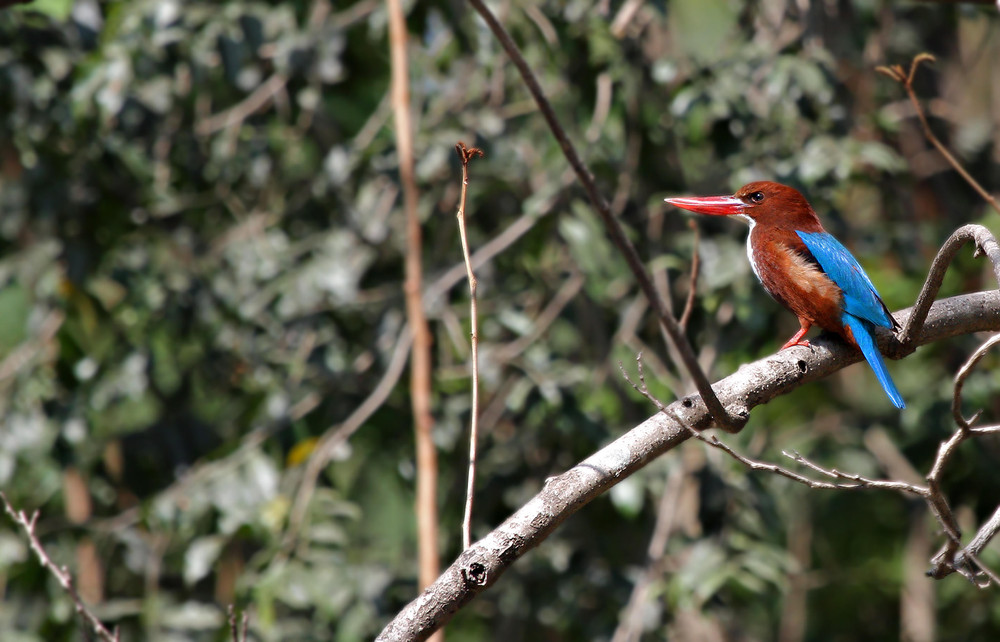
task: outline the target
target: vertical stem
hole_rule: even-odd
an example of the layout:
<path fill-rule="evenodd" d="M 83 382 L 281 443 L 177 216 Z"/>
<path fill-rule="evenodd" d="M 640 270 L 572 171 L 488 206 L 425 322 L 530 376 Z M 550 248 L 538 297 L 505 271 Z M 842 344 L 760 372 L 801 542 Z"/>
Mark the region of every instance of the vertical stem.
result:
<path fill-rule="evenodd" d="M 470 291 L 472 398 L 468 474 L 465 513 L 463 524 L 463 548 L 468 549 L 471 544 L 471 527 L 477 454 L 479 402 L 478 381 L 478 330 L 477 289 L 478 281 L 473 271 L 465 223 L 465 213 L 468 179 L 468 165 L 470 160 L 477 155 L 481 156 L 482 152 L 476 148 L 467 148 L 460 141 L 456 146 L 462 165 L 462 187 L 457 217 Z"/>
<path fill-rule="evenodd" d="M 407 56 L 407 28 L 400 0 L 387 0 L 391 55 L 391 90 L 401 183 L 403 188 L 406 219 L 407 241 L 405 290 L 407 314 L 413 335 L 410 388 L 415 427 L 417 474 L 416 485 L 416 505 L 420 588 L 426 587 L 434 581 L 439 573 L 437 542 L 438 521 L 436 504 L 437 466 L 436 452 L 432 438 L 430 334 L 422 302 L 421 231 L 418 215 L 418 191 L 415 183 Z"/>

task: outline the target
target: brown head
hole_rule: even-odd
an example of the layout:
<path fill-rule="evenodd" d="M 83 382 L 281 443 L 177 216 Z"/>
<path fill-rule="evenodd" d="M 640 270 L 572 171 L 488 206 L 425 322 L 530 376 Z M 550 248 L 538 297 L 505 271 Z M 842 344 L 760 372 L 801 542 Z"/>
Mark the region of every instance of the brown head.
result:
<path fill-rule="evenodd" d="M 667 198 L 666 201 L 680 208 L 702 214 L 745 217 L 755 226 L 793 231 L 818 232 L 824 230 L 816 214 L 803 195 L 797 190 L 791 187 L 770 181 L 759 181 L 746 184 L 731 196 Z"/>

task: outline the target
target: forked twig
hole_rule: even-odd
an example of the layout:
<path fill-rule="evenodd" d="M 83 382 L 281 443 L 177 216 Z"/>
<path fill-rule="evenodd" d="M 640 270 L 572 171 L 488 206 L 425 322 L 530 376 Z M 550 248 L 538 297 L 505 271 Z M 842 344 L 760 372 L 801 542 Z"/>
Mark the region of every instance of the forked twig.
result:
<path fill-rule="evenodd" d="M 982 589 L 992 581 L 994 585 L 1000 586 L 996 574 L 979 560 L 978 555 L 1000 529 L 1000 505 L 990 519 L 984 523 L 966 546 L 962 549 L 960 537 L 952 537 L 932 559 L 933 566 L 927 573 L 937 580 L 957 571 Z M 1000 333 L 985 341 L 967 360 L 957 372 L 953 391 L 952 414 L 958 429 L 947 441 L 942 443 L 928 479 L 932 489 L 939 489 L 940 481 L 949 460 L 962 442 L 977 435 L 1000 434 L 1000 425 L 976 427 L 971 426 L 982 414 L 981 410 L 974 413 L 971 419 L 966 419 L 961 410 L 961 396 L 965 380 L 988 351 L 1000 343 Z M 957 532 L 958 528 L 952 516 L 952 527 Z M 986 577 L 990 581 L 983 581 L 979 574 Z"/>
<path fill-rule="evenodd" d="M 992 263 L 995 276 L 1000 286 L 1000 247 L 991 232 L 980 225 L 967 225 L 955 231 L 937 254 L 910 317 L 899 335 L 899 345 L 892 351 L 894 357 L 898 358 L 912 351 L 915 340 L 922 329 L 925 317 L 943 280 L 944 273 L 958 249 L 968 241 L 976 242 L 975 255 L 986 254 Z M 936 136 L 930 126 L 922 106 L 913 86 L 915 75 L 921 64 L 926 61 L 935 62 L 934 55 L 922 53 L 913 57 L 908 72 L 901 65 L 879 66 L 876 71 L 889 77 L 902 85 L 914 107 L 925 137 L 974 190 L 1000 214 L 1000 203 L 979 184 Z"/>
<path fill-rule="evenodd" d="M 478 281 L 473 270 L 466 229 L 465 214 L 468 180 L 468 165 L 473 158 L 483 156 L 483 151 L 475 147 L 468 148 L 461 141 L 456 144 L 456 150 L 460 158 L 462 167 L 462 183 L 460 200 L 457 217 L 470 292 L 472 392 L 468 473 L 465 512 L 462 533 L 464 549 L 471 545 L 471 527 L 477 454 L 479 405 L 478 329 L 477 291 Z"/>
<path fill-rule="evenodd" d="M 234 605 L 230 604 L 227 609 L 228 621 L 230 628 L 232 642 L 248 642 L 247 634 L 249 618 L 247 612 L 243 611 L 240 615 L 239 622 L 237 619 L 236 610 Z"/>
<path fill-rule="evenodd" d="M 926 61 L 933 62 L 937 59 L 927 52 L 916 55 L 912 60 L 908 74 L 901 65 L 883 66 L 876 67 L 876 71 L 893 79 L 902 85 L 915 109 L 923 130 L 924 135 L 946 160 L 981 197 L 1000 214 L 1000 203 L 981 186 L 949 151 L 933 132 L 913 87 L 913 83 L 916 72 L 920 65 Z"/>

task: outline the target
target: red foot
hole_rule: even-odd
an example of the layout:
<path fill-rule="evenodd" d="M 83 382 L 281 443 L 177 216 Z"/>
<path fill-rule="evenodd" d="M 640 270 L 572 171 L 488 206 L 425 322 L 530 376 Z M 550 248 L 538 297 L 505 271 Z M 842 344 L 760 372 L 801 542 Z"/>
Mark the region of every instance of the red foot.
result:
<path fill-rule="evenodd" d="M 808 340 L 803 339 L 804 335 L 809 331 L 811 324 L 800 320 L 800 330 L 783 345 L 779 350 L 783 350 L 795 346 L 799 346 L 810 347 Z"/>

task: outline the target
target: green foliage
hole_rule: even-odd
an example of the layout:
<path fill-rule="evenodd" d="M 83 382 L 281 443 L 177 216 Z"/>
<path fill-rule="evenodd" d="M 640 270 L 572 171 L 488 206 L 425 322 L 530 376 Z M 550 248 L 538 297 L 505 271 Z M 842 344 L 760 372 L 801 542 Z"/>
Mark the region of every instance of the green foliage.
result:
<path fill-rule="evenodd" d="M 379 383 L 404 328 L 403 261 L 406 241 L 391 115 L 386 7 L 371 2 L 52 2 L 0 13 L 0 487 L 18 507 L 41 510 L 39 533 L 55 561 L 73 568 L 83 593 L 126 640 L 228 640 L 225 607 L 249 608 L 255 640 L 368 640 L 415 592 L 414 461 L 409 392 L 405 378 L 326 467 L 297 538 L 288 540 L 291 508 L 315 440 L 347 418 Z M 924 144 L 896 86 L 872 69 L 932 49 L 942 62 L 919 75 L 920 93 L 960 111 L 933 109 L 935 128 L 993 193 L 998 190 L 996 119 L 989 106 L 997 16 L 969 8 L 682 0 L 644 4 L 621 32 L 612 25 L 623 4 L 580 1 L 504 4 L 501 14 L 643 257 L 671 283 L 674 309 L 684 306 L 694 251 L 703 264 L 688 332 L 716 379 L 775 349 L 797 324 L 756 285 L 744 258 L 744 228 L 730 221 L 701 221 L 698 247 L 685 215 L 662 205 L 668 193 L 726 193 L 750 179 L 771 178 L 802 187 L 833 232 L 853 248 L 893 309 L 912 303 L 938 244 L 960 223 L 1000 223 Z M 650 387 L 664 402 L 686 392 L 628 270 L 607 239 L 516 71 L 482 23 L 463 3 L 419 2 L 408 7 L 410 81 L 428 307 L 434 339 L 435 441 L 439 449 L 443 561 L 457 554 L 463 500 L 469 401 L 468 295 L 464 281 L 447 276 L 462 260 L 454 217 L 460 178 L 452 147 L 459 140 L 485 148 L 487 158 L 473 162 L 467 209 L 474 252 L 523 219 L 529 229 L 478 269 L 484 421 L 474 532 L 482 535 L 558 474 L 654 411 L 617 373 L 642 350 Z M 687 485 L 643 621 L 647 638 L 684 637 L 694 618 L 738 639 L 774 639 L 798 577 L 807 577 L 806 639 L 872 640 L 898 637 L 905 546 L 919 509 L 896 495 L 806 492 L 786 480 L 757 474 L 693 442 L 634 476 L 569 521 L 454 620 L 448 639 L 610 639 L 640 573 L 667 476 L 682 466 Z M 920 471 L 950 428 L 951 376 L 977 341 L 967 338 L 925 348 L 891 368 L 909 407 L 899 416 L 860 365 L 755 409 L 749 429 L 730 441 L 743 452 L 777 461 L 782 450 L 799 450 L 823 464 L 871 475 L 885 474 L 863 443 L 866 430 L 884 428 Z M 27 640 L 78 640 L 83 629 L 65 593 L 41 570 L 9 520 L 0 527 L 0 569 L 5 579 L 0 628 Z M 936 584 L 938 626 L 964 639 L 995 637 L 1000 628 L 997 600 L 954 577 Z M 968 533 L 990 512 L 1000 481 L 989 444 L 966 449 L 946 481 Z M 997 357 L 990 356 L 966 385 L 966 407 L 997 415 Z M 992 286 L 988 271 L 966 251 L 945 278 L 944 296 Z M 538 326 L 549 304 L 578 276 L 583 284 L 546 326 Z M 810 525 L 805 560 L 795 558 L 793 523 Z M 85 547 L 95 547 L 99 564 L 86 566 Z"/>

